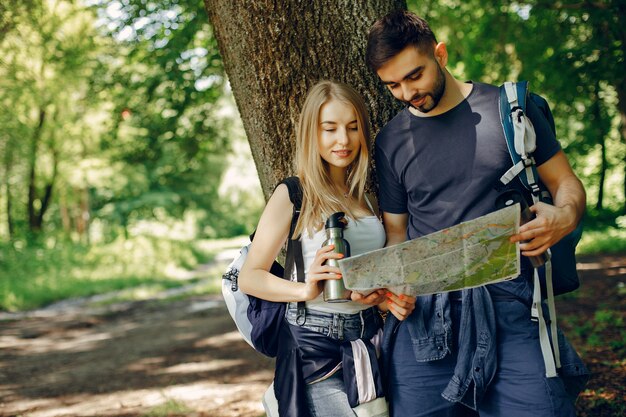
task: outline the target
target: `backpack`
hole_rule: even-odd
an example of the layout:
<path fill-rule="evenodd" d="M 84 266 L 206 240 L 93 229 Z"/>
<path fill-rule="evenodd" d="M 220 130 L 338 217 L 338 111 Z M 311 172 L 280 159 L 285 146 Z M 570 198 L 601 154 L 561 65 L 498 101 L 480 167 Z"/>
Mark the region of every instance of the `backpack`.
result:
<path fill-rule="evenodd" d="M 518 83 L 506 82 L 500 88 L 499 108 L 502 126 L 513 165 L 501 178 L 496 188 L 500 190 L 505 187 L 517 187 L 522 193 L 529 206 L 540 201 L 549 204 L 553 203 L 552 197 L 545 186 L 541 183 L 532 153 L 536 148 L 536 135 L 530 118 L 526 116 L 526 106 L 529 99 L 538 107 L 549 124 L 552 131 L 556 135 L 554 120 L 547 102 L 543 97 L 529 92 L 527 80 Z M 553 296 L 573 291 L 579 287 L 580 283 L 576 269 L 575 249 L 582 233 L 582 222 L 575 230 L 563 238 L 547 251 L 547 260 L 543 266 L 534 269 L 534 289 L 531 313 L 533 318 L 539 322 L 539 338 L 546 368 L 546 377 L 558 376 L 556 369 L 561 367 L 556 324 L 556 313 Z M 546 321 L 543 312 L 543 300 L 546 300 L 549 312 L 551 335 L 548 334 Z"/>
<path fill-rule="evenodd" d="M 541 201 L 548 204 L 553 204 L 552 197 L 545 186 L 541 183 L 532 154 L 536 147 L 536 138 L 532 123 L 526 115 L 526 103 L 530 99 L 541 111 L 556 136 L 554 120 L 547 101 L 542 97 L 528 91 L 528 81 L 515 83 L 508 82 L 500 87 L 500 115 L 509 153 L 514 165 L 500 179 L 500 188 L 512 184 L 515 178 L 519 179 L 517 183 L 525 195 L 529 204 Z M 582 235 L 582 222 L 575 230 L 566 236 L 550 248 L 550 256 L 552 267 L 553 295 L 559 295 L 576 290 L 580 284 L 576 268 L 575 249 Z M 543 293 L 547 293 L 545 267 L 541 267 L 539 272 L 541 279 L 541 285 Z"/>
<path fill-rule="evenodd" d="M 250 243 L 244 246 L 228 267 L 222 278 L 222 294 L 229 312 L 244 340 L 257 351 L 269 357 L 275 357 L 278 349 L 278 336 L 285 315 L 286 303 L 265 300 L 243 293 L 238 286 L 238 279 L 239 273 L 247 257 L 248 252 L 255 233 L 253 232 L 250 238 Z M 287 252 L 285 268 L 275 260 L 270 269 L 271 273 L 284 279 L 290 280 L 295 263 L 298 282 L 304 282 L 304 267 L 301 244 L 298 239 L 293 239 L 293 233 L 299 217 L 302 199 L 302 194 L 299 179 L 295 177 L 289 177 L 278 183 L 287 185 L 289 192 L 289 198 L 293 205 L 293 209 L 287 247 Z M 303 316 L 305 309 L 305 302 L 298 302 L 298 316 Z"/>

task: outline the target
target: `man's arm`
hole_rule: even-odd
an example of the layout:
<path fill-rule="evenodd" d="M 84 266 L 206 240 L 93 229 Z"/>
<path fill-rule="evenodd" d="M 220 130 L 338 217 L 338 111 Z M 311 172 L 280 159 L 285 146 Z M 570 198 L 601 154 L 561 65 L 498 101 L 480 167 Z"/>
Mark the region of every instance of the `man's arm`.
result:
<path fill-rule="evenodd" d="M 406 237 L 408 222 L 408 213 L 397 214 L 385 212 L 383 212 L 383 219 L 386 235 L 386 242 L 385 246 L 390 246 L 407 241 Z"/>
<path fill-rule="evenodd" d="M 549 160 L 537 167 L 540 178 L 552 195 L 554 202 L 554 206 L 543 203 L 537 203 L 530 208 L 538 216 L 533 220 L 520 227 L 520 233 L 511 238 L 511 242 L 528 241 L 519 245 L 523 255 L 530 256 L 535 256 L 544 252 L 577 227 L 584 213 L 586 202 L 586 194 L 581 182 L 573 172 L 564 153 L 561 149 Z"/>

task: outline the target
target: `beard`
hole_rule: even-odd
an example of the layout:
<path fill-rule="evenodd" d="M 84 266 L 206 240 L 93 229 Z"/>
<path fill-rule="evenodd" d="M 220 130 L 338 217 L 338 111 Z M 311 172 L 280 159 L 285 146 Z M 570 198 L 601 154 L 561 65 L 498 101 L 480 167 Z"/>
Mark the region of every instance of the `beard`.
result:
<path fill-rule="evenodd" d="M 428 93 L 420 94 L 413 97 L 407 104 L 422 113 L 427 113 L 434 109 L 438 104 L 443 96 L 445 91 L 446 83 L 445 74 L 439 65 L 437 65 L 437 77 L 432 91 Z M 426 100 L 424 104 L 420 106 L 415 106 L 410 103 L 413 101 L 418 100 L 423 98 L 424 97 L 431 96 L 431 101 Z"/>

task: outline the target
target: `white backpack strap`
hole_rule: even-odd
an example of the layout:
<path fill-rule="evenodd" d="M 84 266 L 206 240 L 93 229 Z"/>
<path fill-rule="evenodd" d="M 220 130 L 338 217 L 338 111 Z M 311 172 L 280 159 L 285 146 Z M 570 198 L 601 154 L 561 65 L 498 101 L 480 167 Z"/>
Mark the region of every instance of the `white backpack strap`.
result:
<path fill-rule="evenodd" d="M 538 269 L 534 268 L 534 282 L 533 303 L 531 313 L 532 317 L 538 321 L 539 335 L 540 345 L 546 371 L 546 378 L 557 377 L 557 364 L 555 360 L 556 355 L 554 353 L 543 312 L 542 303 L 540 279 L 539 278 Z M 551 324 L 551 331 L 553 332 L 553 338 L 556 331 L 556 324 L 553 320 Z M 558 344 L 555 346 L 558 351 Z"/>
<path fill-rule="evenodd" d="M 552 267 L 550 250 L 548 248 L 548 259 L 544 266 L 546 279 L 547 302 L 550 321 L 550 329 L 555 361 L 557 369 L 561 368 L 560 357 L 560 349 L 558 341 L 557 324 L 557 320 L 554 296 L 552 277 Z"/>
<path fill-rule="evenodd" d="M 538 180 L 535 175 L 532 167 L 536 164 L 532 155 L 536 148 L 536 136 L 534 128 L 531 121 L 525 114 L 520 104 L 515 84 L 511 82 L 505 82 L 504 85 L 507 98 L 511 110 L 510 114 L 514 130 L 514 143 L 515 151 L 521 156 L 522 160 L 507 172 L 500 180 L 505 184 L 509 182 L 524 169 L 532 193 L 536 195 L 539 191 Z"/>
<path fill-rule="evenodd" d="M 520 172 L 527 168 L 524 164 L 524 161 L 519 161 L 518 163 L 513 166 L 507 171 L 505 173 L 500 179 L 500 182 L 505 185 L 509 183 L 520 174 Z"/>

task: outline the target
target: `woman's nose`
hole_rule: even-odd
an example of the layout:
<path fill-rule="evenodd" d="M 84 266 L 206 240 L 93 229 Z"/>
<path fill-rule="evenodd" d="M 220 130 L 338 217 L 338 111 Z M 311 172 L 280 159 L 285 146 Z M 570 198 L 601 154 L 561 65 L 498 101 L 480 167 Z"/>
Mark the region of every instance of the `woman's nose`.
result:
<path fill-rule="evenodd" d="M 346 128 L 339 128 L 337 131 L 336 141 L 341 144 L 345 144 L 348 143 L 348 136 Z"/>

